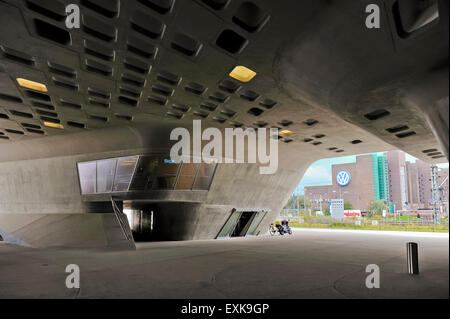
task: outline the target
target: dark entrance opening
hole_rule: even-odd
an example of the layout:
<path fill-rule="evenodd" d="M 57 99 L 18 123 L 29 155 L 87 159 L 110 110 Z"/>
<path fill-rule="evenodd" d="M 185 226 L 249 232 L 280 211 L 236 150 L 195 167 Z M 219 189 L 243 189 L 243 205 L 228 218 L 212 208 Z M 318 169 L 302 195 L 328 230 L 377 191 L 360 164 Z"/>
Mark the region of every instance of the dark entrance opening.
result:
<path fill-rule="evenodd" d="M 231 237 L 241 237 L 245 236 L 251 223 L 254 218 L 256 214 L 256 212 L 242 212 L 242 213 L 238 221 L 234 230 L 231 235 Z"/>
<path fill-rule="evenodd" d="M 258 228 L 267 213 L 266 211 L 239 211 L 233 210 L 233 211 L 225 224 L 222 228 L 217 237 L 218 238 L 241 237 L 258 235 L 260 232 Z"/>
<path fill-rule="evenodd" d="M 155 202 L 133 201 L 124 206 L 124 212 L 127 216 L 135 242 L 171 241 L 188 240 L 194 238 L 197 227 L 196 221 L 199 213 L 199 204 L 182 202 Z"/>
<path fill-rule="evenodd" d="M 136 242 L 150 241 L 154 241 L 154 214 L 153 210 L 134 210 L 127 214 L 131 217 L 129 217 L 130 227 L 132 231 L 133 237 Z"/>

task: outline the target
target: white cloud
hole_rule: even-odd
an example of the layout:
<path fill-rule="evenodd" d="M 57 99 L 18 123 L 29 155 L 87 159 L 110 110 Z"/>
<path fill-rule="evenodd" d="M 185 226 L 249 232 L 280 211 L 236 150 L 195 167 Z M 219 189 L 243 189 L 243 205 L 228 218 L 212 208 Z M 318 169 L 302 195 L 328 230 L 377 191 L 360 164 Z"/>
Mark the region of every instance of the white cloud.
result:
<path fill-rule="evenodd" d="M 322 165 L 318 166 L 313 166 L 309 167 L 304 176 L 304 178 L 317 180 L 318 181 L 327 181 L 331 180 L 331 170 L 329 166 L 327 165 Z"/>

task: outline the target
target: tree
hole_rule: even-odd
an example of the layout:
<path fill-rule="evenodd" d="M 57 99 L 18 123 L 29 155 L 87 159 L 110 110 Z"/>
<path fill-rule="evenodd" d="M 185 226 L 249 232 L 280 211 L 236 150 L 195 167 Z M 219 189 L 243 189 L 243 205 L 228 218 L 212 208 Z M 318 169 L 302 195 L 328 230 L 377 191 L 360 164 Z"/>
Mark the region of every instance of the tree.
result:
<path fill-rule="evenodd" d="M 384 210 L 386 210 L 386 212 L 389 208 L 385 200 L 381 200 L 375 201 L 377 200 L 373 200 L 369 203 L 368 207 L 368 211 L 369 217 L 380 216 L 381 216 Z"/>
<path fill-rule="evenodd" d="M 354 210 L 354 207 L 352 203 L 348 201 L 345 201 L 344 204 L 344 210 Z"/>

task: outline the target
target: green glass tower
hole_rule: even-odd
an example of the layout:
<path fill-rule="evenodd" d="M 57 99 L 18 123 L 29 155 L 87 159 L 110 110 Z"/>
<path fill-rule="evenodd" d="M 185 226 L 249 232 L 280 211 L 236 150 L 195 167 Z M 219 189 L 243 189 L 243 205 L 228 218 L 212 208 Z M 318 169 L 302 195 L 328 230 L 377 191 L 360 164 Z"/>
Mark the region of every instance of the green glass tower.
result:
<path fill-rule="evenodd" d="M 374 184 L 374 194 L 375 200 L 384 200 L 389 201 L 389 185 L 388 170 L 387 159 L 384 154 L 378 154 L 374 153 L 372 156 L 372 164 Z"/>

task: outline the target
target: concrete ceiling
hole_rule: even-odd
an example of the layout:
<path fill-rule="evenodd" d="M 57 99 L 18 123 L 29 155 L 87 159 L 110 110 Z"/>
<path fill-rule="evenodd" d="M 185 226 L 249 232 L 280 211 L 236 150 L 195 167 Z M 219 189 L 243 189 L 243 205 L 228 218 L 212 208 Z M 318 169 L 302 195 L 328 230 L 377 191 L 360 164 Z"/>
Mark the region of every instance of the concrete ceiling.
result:
<path fill-rule="evenodd" d="M 60 156 L 50 146 L 67 141 L 79 141 L 84 136 L 100 144 L 107 141 L 119 150 L 143 147 L 141 137 L 149 127 L 163 126 L 167 129 L 179 126 L 190 127 L 193 119 L 201 119 L 204 127 L 284 127 L 295 133 L 288 139 L 282 139 L 281 153 L 298 155 L 311 154 L 311 158 L 333 157 L 399 148 L 428 162 L 447 162 L 448 153 L 448 1 L 439 2 L 439 19 L 414 32 L 404 33 L 402 27 L 405 17 L 395 11 L 398 1 L 373 1 L 382 7 L 381 29 L 368 29 L 364 26 L 366 1 L 339 1 L 257 0 L 253 1 L 229 0 L 80 0 L 2 0 L 0 4 L 0 161 L 31 157 L 23 153 L 38 153 L 47 144 L 44 156 Z M 69 30 L 65 26 L 65 4 L 79 3 L 82 14 L 82 28 Z M 231 79 L 228 75 L 236 65 L 243 65 L 258 73 L 248 84 Z M 17 77 L 46 84 L 48 92 L 44 94 L 18 86 Z M 130 127 L 136 130 L 136 143 L 119 136 Z M 65 153 L 85 153 L 82 142 Z M 47 127 L 44 122 L 61 124 L 63 129 Z M 161 138 L 169 139 L 164 129 Z"/>

